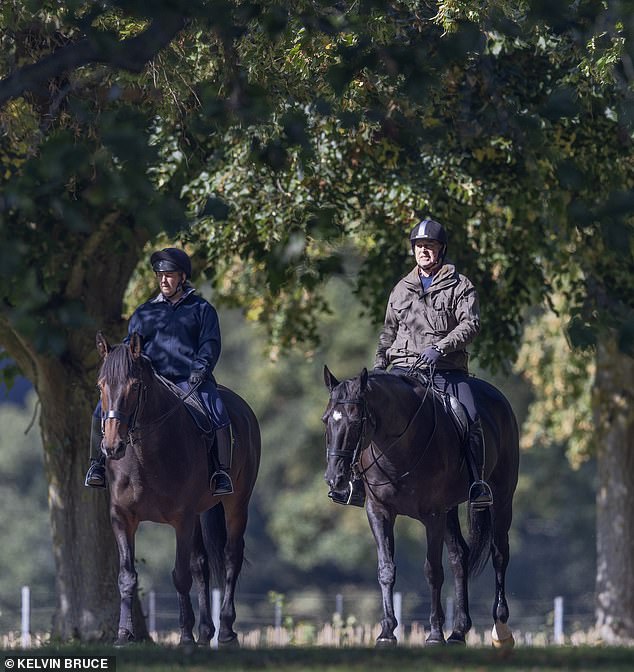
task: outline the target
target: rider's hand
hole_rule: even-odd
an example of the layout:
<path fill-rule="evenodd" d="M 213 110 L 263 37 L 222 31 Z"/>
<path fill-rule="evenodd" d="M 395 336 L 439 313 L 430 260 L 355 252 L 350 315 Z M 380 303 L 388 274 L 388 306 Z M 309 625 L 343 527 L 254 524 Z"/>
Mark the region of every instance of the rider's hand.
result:
<path fill-rule="evenodd" d="M 205 370 L 195 370 L 190 373 L 188 383 L 193 387 L 197 386 L 204 380 L 205 374 Z"/>
<path fill-rule="evenodd" d="M 421 354 L 422 363 L 428 366 L 432 366 L 436 364 L 438 360 L 442 357 L 441 351 L 434 346 L 430 346 L 425 349 Z"/>

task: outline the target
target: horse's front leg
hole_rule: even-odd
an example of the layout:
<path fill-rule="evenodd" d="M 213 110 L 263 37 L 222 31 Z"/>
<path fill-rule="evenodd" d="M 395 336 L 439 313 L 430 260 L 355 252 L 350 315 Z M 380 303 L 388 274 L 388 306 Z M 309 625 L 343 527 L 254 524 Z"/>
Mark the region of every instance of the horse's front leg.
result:
<path fill-rule="evenodd" d="M 139 522 L 135 519 L 124 515 L 114 506 L 111 512 L 111 523 L 118 549 L 119 559 L 118 585 L 120 594 L 120 614 L 117 639 L 115 645 L 122 646 L 134 641 L 135 637 L 132 614 L 132 603 L 137 587 L 137 576 L 134 559 L 134 538 Z"/>
<path fill-rule="evenodd" d="M 441 600 L 441 593 L 444 580 L 444 574 L 442 562 L 443 545 L 446 517 L 445 513 L 437 513 L 425 517 L 424 522 L 426 530 L 427 546 L 427 553 L 425 565 L 425 575 L 431 591 L 431 606 L 430 619 L 431 631 L 425 642 L 431 645 L 445 643 L 443 628 L 445 618 Z"/>
<path fill-rule="evenodd" d="M 383 616 L 381 623 L 381 631 L 376 642 L 376 646 L 395 646 L 397 642 L 394 631 L 398 624 L 394 611 L 393 590 L 396 577 L 396 570 L 394 560 L 394 529 L 395 515 L 372 500 L 368 500 L 366 508 L 369 523 L 377 546 L 378 564 L 378 579 L 382 594 Z"/>
<path fill-rule="evenodd" d="M 185 645 L 194 644 L 193 629 L 195 619 L 190 597 L 190 592 L 192 584 L 192 575 L 190 565 L 196 517 L 192 511 L 184 514 L 176 521 L 172 523 L 176 533 L 176 552 L 175 563 L 172 575 L 173 583 L 178 594 L 179 612 L 179 625 L 181 633 L 180 644 Z"/>
<path fill-rule="evenodd" d="M 448 555 L 454 578 L 455 596 L 455 606 L 453 630 L 447 641 L 451 643 L 465 644 L 466 634 L 470 629 L 472 624 L 469 613 L 468 590 L 468 546 L 461 532 L 457 506 L 447 513 L 447 524 L 445 534 L 445 541 L 448 551 Z"/>

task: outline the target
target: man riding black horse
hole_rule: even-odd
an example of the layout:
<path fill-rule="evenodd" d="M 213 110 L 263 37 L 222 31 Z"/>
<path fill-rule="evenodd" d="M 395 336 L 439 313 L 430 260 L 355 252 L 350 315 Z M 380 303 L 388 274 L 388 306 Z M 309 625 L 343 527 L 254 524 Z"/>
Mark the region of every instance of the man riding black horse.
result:
<path fill-rule="evenodd" d="M 405 375 L 426 374 L 436 389 L 454 396 L 463 404 L 469 419 L 467 461 L 471 483 L 468 502 L 478 510 L 492 505 L 491 489 L 483 479 L 485 456 L 484 435 L 471 388 L 466 347 L 479 332 L 480 324 L 478 295 L 471 281 L 456 270 L 455 266 L 445 261 L 447 250 L 447 235 L 442 225 L 431 219 L 424 219 L 411 230 L 409 239 L 417 265 L 410 273 L 399 281 L 390 294 L 383 328 L 379 336 L 374 368 L 385 371 L 391 365 L 390 373 Z M 349 499 L 346 503 L 363 506 L 365 501 L 365 491 L 362 479 L 354 479 L 352 483 Z"/>
<path fill-rule="evenodd" d="M 193 391 L 198 395 L 215 427 L 217 450 L 213 460 L 216 468 L 210 479 L 210 488 L 218 495 L 232 494 L 233 486 L 229 473 L 231 462 L 231 438 L 230 421 L 219 394 L 212 374 L 221 352 L 221 337 L 218 316 L 214 307 L 198 295 L 189 282 L 191 274 L 191 260 L 185 252 L 177 248 L 166 248 L 152 254 L 150 261 L 159 285 L 159 295 L 135 309 L 129 323 L 129 336 L 136 332 L 142 336 L 144 354 L 150 359 L 155 371 L 175 384 L 188 395 Z M 91 437 L 91 464 L 85 479 L 85 486 L 101 488 L 106 487 L 105 458 L 101 451 L 102 427 L 101 406 L 99 402 L 93 415 Z"/>

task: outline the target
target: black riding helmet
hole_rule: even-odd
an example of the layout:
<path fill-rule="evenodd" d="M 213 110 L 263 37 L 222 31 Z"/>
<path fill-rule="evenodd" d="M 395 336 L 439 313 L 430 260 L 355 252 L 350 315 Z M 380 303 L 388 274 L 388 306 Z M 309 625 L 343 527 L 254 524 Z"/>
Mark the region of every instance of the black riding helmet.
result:
<path fill-rule="evenodd" d="M 189 256 L 184 251 L 177 248 L 163 248 L 165 249 L 152 253 L 150 260 L 152 268 L 155 272 L 164 272 L 179 271 L 185 274 L 187 280 L 191 277 L 191 261 Z"/>
<path fill-rule="evenodd" d="M 442 247 L 440 257 L 443 261 L 447 251 L 447 246 L 448 240 L 446 232 L 443 226 L 434 220 L 426 218 L 420 222 L 411 230 L 409 238 L 413 252 L 416 240 L 433 240 L 441 243 Z"/>

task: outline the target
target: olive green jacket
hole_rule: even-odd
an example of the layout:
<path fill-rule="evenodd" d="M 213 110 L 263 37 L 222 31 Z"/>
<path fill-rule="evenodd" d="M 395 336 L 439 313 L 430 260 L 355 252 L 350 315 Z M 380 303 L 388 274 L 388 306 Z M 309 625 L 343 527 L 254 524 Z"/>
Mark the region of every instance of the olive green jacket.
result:
<path fill-rule="evenodd" d="M 469 279 L 458 273 L 454 265 L 444 264 L 434 277 L 431 286 L 423 293 L 417 267 L 397 283 L 390 295 L 383 328 L 380 334 L 374 368 L 386 368 L 391 365 L 408 368 L 415 363 L 418 356 L 426 347 L 437 345 L 444 354 L 437 363 L 436 369 L 456 369 L 468 371 L 468 354 L 465 347 L 478 335 L 480 324 L 479 303 L 477 293 Z"/>

